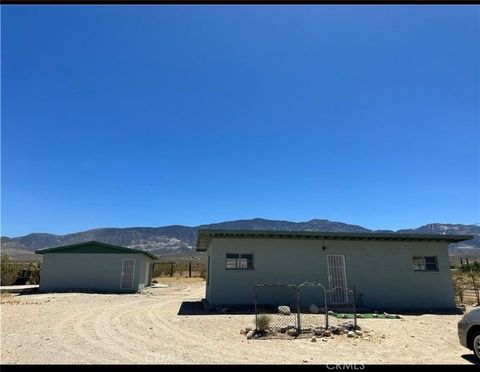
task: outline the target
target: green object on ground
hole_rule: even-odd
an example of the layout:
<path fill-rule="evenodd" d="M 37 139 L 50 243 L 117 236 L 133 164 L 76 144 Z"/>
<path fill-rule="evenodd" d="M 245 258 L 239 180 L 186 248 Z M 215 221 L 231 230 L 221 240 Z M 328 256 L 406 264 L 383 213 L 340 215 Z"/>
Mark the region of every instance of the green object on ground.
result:
<path fill-rule="evenodd" d="M 400 319 L 395 316 L 388 317 L 388 318 L 383 314 L 375 314 L 378 316 L 374 317 L 374 313 L 361 313 L 362 317 L 362 318 L 357 317 L 357 319 L 369 319 L 373 318 L 374 319 Z M 350 313 L 335 313 L 334 316 L 338 319 L 352 319 L 354 318 L 354 314 Z M 343 317 L 344 314 L 347 317 Z"/>

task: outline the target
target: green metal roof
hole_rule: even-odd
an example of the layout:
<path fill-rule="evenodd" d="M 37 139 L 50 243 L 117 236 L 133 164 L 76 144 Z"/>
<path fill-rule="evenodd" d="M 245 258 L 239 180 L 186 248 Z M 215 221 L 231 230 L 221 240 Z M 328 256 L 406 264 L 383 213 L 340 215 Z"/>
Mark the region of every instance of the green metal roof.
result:
<path fill-rule="evenodd" d="M 210 243 L 213 239 L 238 238 L 263 239 L 282 239 L 339 240 L 362 240 L 385 241 L 408 241 L 423 242 L 427 241 L 446 242 L 453 243 L 473 239 L 473 235 L 453 235 L 431 234 L 414 234 L 392 233 L 358 233 L 336 232 L 292 231 L 266 230 L 216 230 L 200 229 L 197 236 L 196 251 L 206 251 Z"/>
<path fill-rule="evenodd" d="M 94 241 L 87 242 L 76 244 L 63 246 L 48 248 L 37 250 L 35 252 L 36 254 L 55 253 L 130 253 L 128 254 L 136 253 L 140 253 L 145 255 L 153 259 L 157 260 L 158 258 L 154 255 L 146 251 L 135 249 Z M 88 247 L 94 246 L 93 249 Z"/>

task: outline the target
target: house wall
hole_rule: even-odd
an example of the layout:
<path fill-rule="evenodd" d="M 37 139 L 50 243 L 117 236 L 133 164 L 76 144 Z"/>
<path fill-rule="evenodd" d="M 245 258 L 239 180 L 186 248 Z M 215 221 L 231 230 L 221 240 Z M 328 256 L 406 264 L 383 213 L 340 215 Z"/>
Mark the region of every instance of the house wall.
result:
<path fill-rule="evenodd" d="M 327 255 L 345 255 L 347 282 L 349 288 L 356 287 L 358 306 L 374 309 L 455 309 L 455 301 L 448 257 L 447 243 L 439 242 L 349 241 L 325 240 L 326 249 L 322 250 L 322 240 L 260 239 L 225 239 L 217 238 L 212 241 L 207 253 L 210 257 L 210 277 L 205 299 L 212 305 L 228 305 L 253 304 L 253 289 L 256 284 L 265 283 L 277 283 L 300 284 L 306 282 L 320 282 L 328 288 Z M 254 253 L 254 270 L 234 271 L 225 269 L 226 252 L 231 253 Z M 413 256 L 437 256 L 439 272 L 414 272 L 412 262 Z"/>
<path fill-rule="evenodd" d="M 132 292 L 132 290 L 124 290 L 120 289 L 121 276 L 123 259 L 135 259 L 134 280 L 133 291 L 142 290 L 148 281 L 148 275 L 146 280 L 146 273 L 145 266 L 147 262 L 154 262 L 150 258 L 142 254 L 96 253 L 92 254 L 86 253 L 52 253 L 44 253 L 40 282 L 40 291 L 50 291 L 74 289 L 83 290 L 87 289 L 102 292 Z"/>

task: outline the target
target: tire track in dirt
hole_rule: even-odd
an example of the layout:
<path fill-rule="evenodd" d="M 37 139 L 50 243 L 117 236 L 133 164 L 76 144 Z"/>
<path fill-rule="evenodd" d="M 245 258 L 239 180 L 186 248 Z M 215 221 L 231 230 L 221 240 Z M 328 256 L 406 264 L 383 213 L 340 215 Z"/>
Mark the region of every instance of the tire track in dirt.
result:
<path fill-rule="evenodd" d="M 124 320 L 120 318 L 133 312 L 138 314 L 144 308 L 144 304 L 151 304 L 150 299 L 136 297 L 135 300 L 124 304 L 117 305 L 113 308 L 109 305 L 98 307 L 82 314 L 75 314 L 80 318 L 76 320 L 74 328 L 75 332 L 84 340 L 87 345 L 92 343 L 96 344 L 97 350 L 110 351 L 115 356 L 108 362 L 118 363 L 118 357 L 129 362 L 139 362 L 139 356 L 143 355 L 146 361 L 158 362 L 158 355 L 145 350 L 146 342 L 151 342 L 152 339 L 138 337 L 138 332 L 125 334 L 128 337 L 121 337 L 125 332 L 132 320 L 128 318 Z M 164 299 L 154 305 L 161 308 L 170 302 L 180 300 L 183 294 L 170 296 L 169 300 Z M 71 351 L 75 352 L 76 347 L 70 347 L 68 343 L 64 346 Z M 92 322 L 93 318 L 95 327 L 91 328 L 84 325 Z M 130 342 L 131 338 L 135 338 L 141 342 Z M 68 322 L 72 322 L 75 315 L 69 317 Z M 76 352 L 78 356 L 85 356 Z M 124 312 L 125 307 L 129 307 Z"/>
<path fill-rule="evenodd" d="M 183 301 L 196 300 L 203 297 L 203 286 L 178 293 L 173 293 L 162 296 L 136 297 L 124 303 L 95 306 L 87 311 L 74 312 L 59 322 L 55 328 L 56 337 L 64 339 L 62 347 L 80 363 L 209 363 L 212 359 L 232 363 L 261 362 L 265 354 L 264 348 L 246 344 L 239 344 L 237 340 L 223 343 L 221 349 L 212 339 L 222 339 L 223 334 L 205 334 L 202 330 L 185 328 L 181 320 L 177 318 L 177 313 Z M 243 355 L 238 355 L 238 347 L 251 349 Z M 63 337 L 70 332 L 69 338 Z"/>
<path fill-rule="evenodd" d="M 80 335 L 78 332 L 78 325 L 81 321 L 82 317 L 90 317 L 91 313 L 98 309 L 92 310 L 76 312 L 68 316 L 55 325 L 52 336 L 56 339 L 61 339 L 64 341 L 58 346 L 68 352 L 69 356 L 72 355 L 76 356 L 78 360 L 84 363 L 94 363 L 98 361 L 94 358 L 89 357 L 95 354 L 95 346 L 91 345 L 96 343 L 89 337 L 83 337 L 83 331 Z M 81 349 L 76 344 L 74 338 L 75 334 L 72 334 L 72 327 L 77 336 L 80 336 L 83 341 Z"/>
<path fill-rule="evenodd" d="M 121 346 L 117 344 L 119 348 L 126 352 L 132 349 L 136 349 L 137 359 L 141 354 L 147 362 L 160 363 L 168 362 L 175 363 L 191 361 L 192 353 L 191 349 L 198 348 L 199 344 L 193 342 L 191 333 L 179 331 L 179 325 L 172 322 L 169 313 L 157 320 L 148 315 L 153 311 L 165 313 L 166 307 L 178 309 L 182 301 L 185 300 L 185 294 L 178 294 L 167 300 L 162 298 L 148 298 L 140 303 L 142 305 L 125 312 L 117 313 L 113 318 L 107 319 L 104 323 L 110 333 L 110 337 L 115 339 Z M 133 327 L 123 327 L 119 325 L 134 322 L 136 331 L 132 332 L 129 330 Z M 183 335 L 187 337 L 181 340 L 183 346 L 180 349 L 178 343 L 173 343 L 169 340 L 179 339 Z M 139 344 L 144 346 L 140 349 L 136 348 Z M 195 353 L 194 357 L 202 356 Z M 174 312 L 171 316 L 176 316 L 176 312 Z M 204 351 L 199 350 L 198 353 L 204 353 Z M 184 352 L 180 350 L 188 350 L 188 352 Z M 146 322 L 147 318 L 150 322 Z"/>
<path fill-rule="evenodd" d="M 136 362 L 138 360 L 139 353 L 143 353 L 143 344 L 132 343 L 122 339 L 112 326 L 111 318 L 112 316 L 112 310 L 106 309 L 97 315 L 95 323 L 96 323 L 96 333 L 106 348 L 119 355 L 131 362 Z M 132 311 L 129 309 L 139 307 L 143 301 L 137 301 L 128 305 L 128 308 L 123 307 L 119 308 L 115 308 L 115 314 L 122 314 L 126 311 Z M 119 327 L 127 326 L 129 325 L 128 321 L 126 324 L 120 324 Z"/>
<path fill-rule="evenodd" d="M 198 288 L 193 292 L 172 295 L 168 300 L 154 296 L 135 303 L 128 311 L 105 309 L 97 316 L 97 335 L 101 340 L 101 346 L 106 347 L 127 358 L 138 362 L 140 357 L 144 357 L 142 362 L 163 363 L 167 362 L 176 363 L 182 362 L 194 363 L 210 354 L 207 347 L 209 339 L 203 335 L 198 336 L 187 330 L 183 330 L 181 324 L 175 322 L 176 313 L 183 301 L 195 297 L 200 299 L 203 295 L 203 288 Z M 219 352 L 218 348 L 212 348 L 212 352 L 225 359 L 231 354 L 223 350 Z M 179 349 L 179 344 L 168 340 L 180 340 L 182 345 Z M 166 315 L 159 318 L 153 315 L 159 313 Z M 130 326 L 132 322 L 136 323 L 134 327 Z M 160 347 L 154 343 L 161 343 Z M 77 329 L 78 334 L 82 332 Z M 146 322 L 147 318 L 151 322 Z M 149 329 L 153 327 L 153 332 Z M 89 337 L 84 337 L 87 341 Z M 132 332 L 132 328 L 136 330 Z"/>
<path fill-rule="evenodd" d="M 183 318 L 178 318 L 177 313 L 183 301 L 201 298 L 204 292 L 202 288 L 198 288 L 195 292 L 189 293 L 188 297 L 183 296 L 179 302 L 168 302 L 162 313 L 163 316 L 158 316 L 159 312 L 157 307 L 153 306 L 146 308 L 146 315 L 151 323 L 155 324 L 156 328 L 156 334 L 161 333 L 164 337 L 177 339 L 181 341 L 181 347 L 177 344 L 172 344 L 168 351 L 174 358 L 178 360 L 179 353 L 183 363 L 197 363 L 205 359 L 205 355 L 209 355 L 209 351 L 207 347 L 208 343 L 208 337 L 203 336 L 203 332 L 186 328 L 189 325 L 183 324 Z M 136 319 L 139 324 L 142 320 L 137 313 Z M 220 354 L 226 357 L 222 350 Z"/>
<path fill-rule="evenodd" d="M 84 316 L 76 323 L 74 328 L 77 335 L 78 335 L 85 341 L 84 343 L 88 345 L 94 344 L 95 351 L 102 350 L 102 358 L 106 360 L 106 363 L 112 363 L 110 364 L 129 362 L 134 360 L 130 358 L 127 358 L 123 355 L 101 336 L 102 321 L 101 316 L 105 311 L 112 311 L 111 306 L 100 307 L 102 309 L 99 313 L 97 309 Z M 131 303 L 119 305 L 118 307 L 131 306 Z M 85 323 L 90 326 L 86 328 Z"/>
<path fill-rule="evenodd" d="M 112 304 L 96 306 L 86 311 L 75 312 L 64 318 L 54 327 L 54 337 L 58 339 L 63 339 L 61 347 L 77 357 L 80 362 L 85 363 L 99 363 L 98 359 L 92 359 L 90 355 L 98 355 L 99 350 L 104 351 L 101 353 L 102 363 L 117 363 L 135 361 L 135 357 L 125 358 L 124 354 L 118 350 L 108 337 L 104 337 L 102 333 L 102 322 L 101 315 L 126 306 L 130 307 L 138 302 L 137 297 L 133 300 L 123 304 L 116 305 L 112 310 Z M 64 337 L 67 333 L 70 337 Z"/>
<path fill-rule="evenodd" d="M 182 340 L 182 344 L 189 341 L 188 350 L 189 362 L 198 363 L 202 360 L 202 362 L 207 363 L 211 362 L 211 355 L 216 359 L 226 363 L 236 363 L 249 361 L 252 362 L 258 362 L 264 360 L 265 350 L 241 342 L 242 339 L 238 339 L 230 337 L 227 338 L 228 341 L 222 344 L 220 349 L 217 344 L 212 344 L 212 331 L 207 334 L 201 330 L 196 329 L 192 332 L 184 329 L 170 319 L 160 318 L 157 316 L 158 312 L 153 312 L 150 307 L 148 315 L 154 324 L 164 324 L 163 320 L 169 320 L 174 335 Z M 191 293 L 192 297 L 203 298 L 203 288 L 198 288 L 195 292 Z M 248 348 L 248 357 L 242 354 L 238 355 L 238 351 L 239 347 Z M 175 306 L 175 310 L 179 308 L 179 304 L 170 303 L 167 307 Z M 220 338 L 222 338 L 222 334 L 215 334 Z M 198 315 L 200 318 L 206 315 Z M 236 333 L 234 337 L 240 337 Z M 182 300 L 189 300 L 187 297 Z M 172 315 L 177 315 L 174 311 Z M 193 349 L 197 352 L 192 353 Z M 240 357 L 235 357 L 237 355 Z"/>

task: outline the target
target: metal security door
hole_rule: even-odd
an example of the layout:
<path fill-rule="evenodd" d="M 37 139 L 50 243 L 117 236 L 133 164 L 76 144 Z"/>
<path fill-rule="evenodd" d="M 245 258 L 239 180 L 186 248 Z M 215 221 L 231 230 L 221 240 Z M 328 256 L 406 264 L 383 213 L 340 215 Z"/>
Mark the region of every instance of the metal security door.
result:
<path fill-rule="evenodd" d="M 133 289 L 134 277 L 135 259 L 123 259 L 122 268 L 121 278 L 120 289 Z"/>
<path fill-rule="evenodd" d="M 328 276 L 330 292 L 330 302 L 333 304 L 344 304 L 348 303 L 347 283 L 345 263 L 345 255 L 327 255 Z"/>

